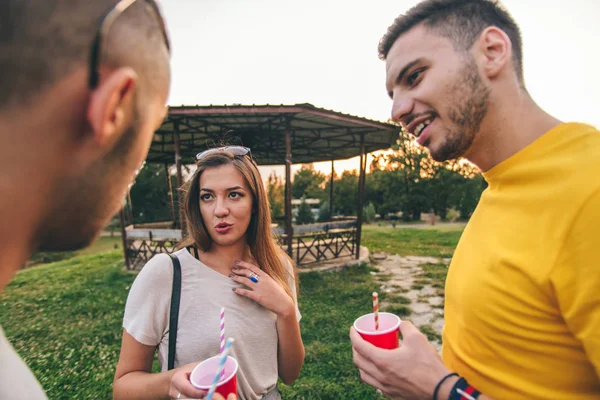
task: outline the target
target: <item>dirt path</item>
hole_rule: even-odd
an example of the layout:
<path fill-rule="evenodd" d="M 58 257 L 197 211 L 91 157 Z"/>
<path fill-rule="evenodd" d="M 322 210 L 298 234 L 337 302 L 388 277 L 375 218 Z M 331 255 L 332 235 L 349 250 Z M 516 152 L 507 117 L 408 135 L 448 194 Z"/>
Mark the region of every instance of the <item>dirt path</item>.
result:
<path fill-rule="evenodd" d="M 403 318 L 409 320 L 427 334 L 431 342 L 438 351 L 441 349 L 441 333 L 444 325 L 443 294 L 443 286 L 440 282 L 424 277 L 423 264 L 447 265 L 450 260 L 430 257 L 408 256 L 404 257 L 396 255 L 382 254 L 374 254 L 377 262 L 374 266 L 380 270 L 372 273 L 380 284 L 380 293 L 388 293 L 389 302 L 382 301 L 380 307 L 383 312 L 389 307 L 398 307 L 397 295 L 409 300 L 405 305 L 411 311 Z"/>

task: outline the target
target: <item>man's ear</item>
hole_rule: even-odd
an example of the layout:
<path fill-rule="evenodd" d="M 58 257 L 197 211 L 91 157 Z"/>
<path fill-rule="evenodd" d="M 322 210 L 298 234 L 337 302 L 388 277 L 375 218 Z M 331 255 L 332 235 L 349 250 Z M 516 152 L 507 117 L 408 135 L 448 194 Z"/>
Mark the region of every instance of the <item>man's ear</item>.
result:
<path fill-rule="evenodd" d="M 133 117 L 135 104 L 134 103 L 134 91 L 137 84 L 137 75 L 133 69 L 128 67 L 124 67 L 112 71 L 102 80 L 97 88 L 92 92 L 87 112 L 87 118 L 92 130 L 92 141 L 97 147 L 111 146 L 117 142 L 120 137 L 131 123 Z"/>
<path fill-rule="evenodd" d="M 506 67 L 511 65 L 512 55 L 512 47 L 511 40 L 505 32 L 497 27 L 493 26 L 484 29 L 476 43 L 477 57 L 481 63 L 482 70 L 489 79 L 495 79 Z"/>

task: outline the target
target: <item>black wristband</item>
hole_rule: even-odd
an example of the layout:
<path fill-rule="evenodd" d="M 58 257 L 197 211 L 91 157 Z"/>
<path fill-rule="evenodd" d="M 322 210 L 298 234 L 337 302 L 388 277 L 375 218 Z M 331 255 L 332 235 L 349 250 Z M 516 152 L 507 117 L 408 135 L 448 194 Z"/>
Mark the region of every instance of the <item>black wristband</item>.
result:
<path fill-rule="evenodd" d="M 470 385 L 468 383 L 464 378 L 460 378 L 455 384 L 452 389 L 448 400 L 475 400 L 479 398 L 480 392 Z"/>
<path fill-rule="evenodd" d="M 449 378 L 453 376 L 458 376 L 458 374 L 456 373 L 449 373 L 440 380 L 436 386 L 433 393 L 433 400 L 437 400 L 437 397 L 439 390 L 444 382 Z"/>

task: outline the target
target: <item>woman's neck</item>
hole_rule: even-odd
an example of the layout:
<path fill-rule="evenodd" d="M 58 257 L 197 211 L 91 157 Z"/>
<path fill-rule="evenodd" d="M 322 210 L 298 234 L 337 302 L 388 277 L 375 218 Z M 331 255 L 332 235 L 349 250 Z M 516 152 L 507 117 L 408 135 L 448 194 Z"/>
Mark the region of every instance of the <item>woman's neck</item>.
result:
<path fill-rule="evenodd" d="M 213 245 L 208 252 L 199 252 L 199 259 L 211 268 L 225 275 L 231 274 L 231 268 L 235 267 L 234 260 L 242 260 L 249 261 L 250 253 L 250 249 L 245 241 L 241 241 L 230 246 L 219 246 L 213 243 Z"/>

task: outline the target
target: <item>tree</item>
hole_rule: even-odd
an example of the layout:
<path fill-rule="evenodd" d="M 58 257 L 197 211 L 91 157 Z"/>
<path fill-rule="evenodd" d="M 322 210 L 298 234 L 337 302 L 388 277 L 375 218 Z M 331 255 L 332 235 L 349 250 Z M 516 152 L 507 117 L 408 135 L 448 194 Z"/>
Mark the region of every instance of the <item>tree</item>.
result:
<path fill-rule="evenodd" d="M 432 209 L 434 213 L 440 216 L 442 220 L 446 220 L 448 208 L 451 208 L 451 199 L 452 195 L 460 186 L 465 179 L 459 174 L 445 167 L 441 167 L 437 172 L 428 182 L 429 186 L 428 191 L 430 195 Z"/>
<path fill-rule="evenodd" d="M 164 165 L 158 164 L 145 164 L 136 178 L 134 185 L 131 188 L 132 210 L 133 208 L 134 219 L 136 223 L 167 221 L 171 220 L 170 209 L 169 189 Z"/>
<path fill-rule="evenodd" d="M 364 208 L 363 213 L 363 218 L 365 223 L 369 223 L 375 220 L 376 215 L 376 211 L 374 206 L 373 203 L 369 202 Z"/>
<path fill-rule="evenodd" d="M 430 207 L 430 200 L 426 194 L 426 188 L 427 184 L 424 181 L 427 177 L 436 172 L 437 164 L 428 160 L 429 157 L 425 150 L 412 141 L 407 133 L 401 130 L 400 138 L 390 154 L 378 156 L 375 162 L 380 165 L 387 171 L 398 171 L 396 178 L 402 180 L 401 191 L 396 192 L 396 197 L 403 212 L 403 218 L 407 220 L 412 219 L 416 220 L 420 218 L 420 213 L 429 211 Z"/>
<path fill-rule="evenodd" d="M 479 201 L 482 192 L 486 186 L 486 183 L 481 175 L 471 178 L 463 178 L 463 180 L 454 193 L 452 200 L 460 215 L 460 219 L 465 220 L 471 216 Z"/>
<path fill-rule="evenodd" d="M 418 220 L 423 212 L 433 212 L 445 219 L 448 209 L 459 202 L 464 203 L 463 207 L 466 213 L 472 212 L 473 203 L 478 201 L 480 193 L 475 190 L 476 185 L 465 192 L 462 185 L 467 184 L 475 177 L 479 175 L 478 168 L 464 160 L 451 160 L 443 162 L 437 162 L 430 157 L 427 150 L 415 143 L 407 132 L 401 130 L 399 139 L 392 152 L 376 156 L 372 163 L 372 172 L 367 179 L 367 199 L 375 203 L 380 213 L 385 215 L 389 212 L 403 211 L 403 220 Z M 461 195 L 454 194 L 457 192 L 465 193 Z"/>
<path fill-rule="evenodd" d="M 303 197 L 296 216 L 296 223 L 299 224 L 309 224 L 313 222 L 314 222 L 314 218 L 310 205 L 306 203 L 305 198 Z"/>
<path fill-rule="evenodd" d="M 271 217 L 274 222 L 280 217 L 284 215 L 284 204 L 285 200 L 284 196 L 285 192 L 285 188 L 281 178 L 275 174 L 275 170 L 268 176 L 267 187 L 267 192 L 270 205 L 271 209 Z"/>
<path fill-rule="evenodd" d="M 346 170 L 342 174 L 340 178 L 334 181 L 333 194 L 333 208 L 337 214 L 349 216 L 352 215 L 357 215 L 357 203 L 358 177 L 356 169 L 351 171 Z M 323 192 L 329 193 L 329 184 L 328 182 Z"/>
<path fill-rule="evenodd" d="M 299 199 L 305 196 L 308 198 L 316 198 L 321 200 L 325 200 L 325 194 L 322 187 L 326 178 L 324 174 L 315 170 L 313 164 L 306 165 L 303 165 L 296 173 L 292 182 L 292 194 L 293 198 Z"/>
<path fill-rule="evenodd" d="M 329 201 L 325 201 L 321 203 L 319 210 L 318 218 L 318 222 L 326 222 L 330 220 L 330 210 Z"/>

